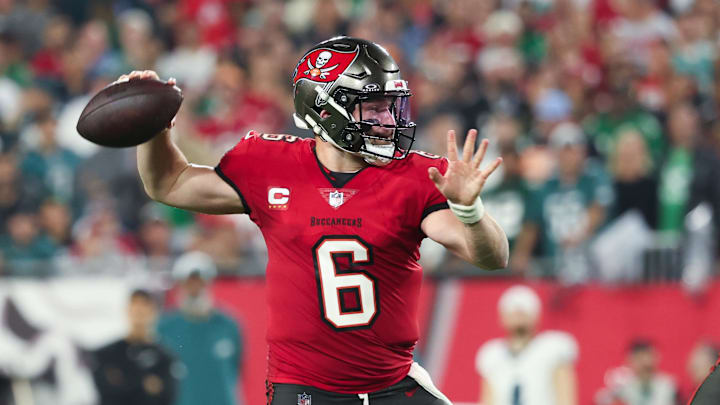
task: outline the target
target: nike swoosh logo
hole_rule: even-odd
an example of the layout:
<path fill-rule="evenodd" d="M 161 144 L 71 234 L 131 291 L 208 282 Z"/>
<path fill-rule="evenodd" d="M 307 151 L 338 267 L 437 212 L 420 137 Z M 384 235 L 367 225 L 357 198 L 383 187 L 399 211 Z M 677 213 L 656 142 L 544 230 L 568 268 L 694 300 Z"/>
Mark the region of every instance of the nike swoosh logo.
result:
<path fill-rule="evenodd" d="M 411 397 L 415 394 L 419 387 L 417 387 L 405 392 L 405 394 L 407 397 Z"/>

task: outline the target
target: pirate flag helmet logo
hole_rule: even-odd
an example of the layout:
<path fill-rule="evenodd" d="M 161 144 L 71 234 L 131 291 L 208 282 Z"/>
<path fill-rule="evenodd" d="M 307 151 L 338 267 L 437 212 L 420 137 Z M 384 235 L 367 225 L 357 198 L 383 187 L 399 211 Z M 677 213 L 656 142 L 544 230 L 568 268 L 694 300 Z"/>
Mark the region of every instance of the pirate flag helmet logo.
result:
<path fill-rule="evenodd" d="M 317 82 L 328 83 L 334 82 L 352 63 L 358 57 L 359 49 L 356 47 L 353 51 L 345 52 L 327 48 L 322 48 L 316 49 L 310 52 L 303 57 L 296 68 L 293 79 L 294 84 L 300 80 L 305 79 Z"/>

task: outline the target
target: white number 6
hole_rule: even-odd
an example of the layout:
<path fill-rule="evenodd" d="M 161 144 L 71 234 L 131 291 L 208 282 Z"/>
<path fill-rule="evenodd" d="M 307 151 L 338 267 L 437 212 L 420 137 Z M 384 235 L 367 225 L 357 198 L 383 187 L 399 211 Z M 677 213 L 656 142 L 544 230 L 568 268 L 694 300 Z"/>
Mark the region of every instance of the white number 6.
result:
<path fill-rule="evenodd" d="M 375 279 L 368 273 L 354 267 L 359 264 L 371 265 L 373 261 L 372 248 L 357 236 L 323 236 L 314 247 L 314 261 L 322 316 L 333 328 L 346 330 L 367 327 L 371 325 L 379 311 L 379 303 L 377 295 Z M 339 269 L 335 258 L 343 255 L 349 256 L 350 269 Z M 344 306 L 344 294 L 355 294 L 357 305 L 350 308 Z"/>

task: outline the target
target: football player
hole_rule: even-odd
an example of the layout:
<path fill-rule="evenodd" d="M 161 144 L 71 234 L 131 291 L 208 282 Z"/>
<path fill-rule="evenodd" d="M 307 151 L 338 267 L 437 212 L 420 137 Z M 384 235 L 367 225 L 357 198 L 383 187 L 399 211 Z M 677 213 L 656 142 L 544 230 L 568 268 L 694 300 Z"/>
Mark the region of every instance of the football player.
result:
<path fill-rule="evenodd" d="M 355 38 L 338 37 L 320 43 L 308 51 L 297 64 L 293 77 L 296 125 L 314 132 L 314 140 L 287 135 L 250 132 L 225 154 L 215 168 L 190 164 L 172 141 L 168 130 L 137 148 L 139 174 L 150 197 L 168 205 L 211 214 L 247 213 L 261 230 L 268 247 L 267 286 L 268 324 L 267 396 L 269 404 L 448 404 L 447 398 L 435 388 L 426 372 L 413 361 L 412 351 L 419 336 L 416 315 L 422 277 L 418 249 L 421 239 L 430 237 L 473 265 L 491 270 L 507 266 L 508 242 L 504 232 L 484 209 L 479 195 L 486 180 L 501 163 L 500 158 L 481 169 L 488 142 L 484 139 L 474 154 L 477 131 L 470 131 L 460 156 L 453 131 L 447 132 L 447 159 L 410 149 L 416 129 L 408 114 L 410 91 L 391 55 L 378 44 Z M 152 70 L 125 75 L 121 80 L 158 77 Z"/>
<path fill-rule="evenodd" d="M 577 405 L 577 385 L 574 364 L 577 357 L 578 348 L 575 339 L 567 333 L 558 331 L 545 331 L 536 333 L 541 311 L 541 302 L 536 293 L 528 287 L 517 285 L 504 292 L 498 303 L 499 318 L 507 336 L 488 341 L 478 351 L 476 358 L 476 369 L 481 377 L 481 404 L 486 405 L 508 405 L 529 403 L 543 405 Z"/>

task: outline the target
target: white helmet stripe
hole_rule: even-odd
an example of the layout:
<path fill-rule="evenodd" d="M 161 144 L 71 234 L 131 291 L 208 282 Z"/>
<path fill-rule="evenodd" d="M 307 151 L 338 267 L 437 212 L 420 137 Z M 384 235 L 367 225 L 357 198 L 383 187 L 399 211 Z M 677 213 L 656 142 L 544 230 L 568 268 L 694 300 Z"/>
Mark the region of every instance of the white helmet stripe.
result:
<path fill-rule="evenodd" d="M 344 116 L 344 117 L 352 122 L 353 118 L 349 115 L 345 109 L 335 102 L 335 100 L 329 96 L 329 95 L 324 89 L 324 88 L 318 85 L 314 89 L 318 94 L 318 98 L 323 101 L 332 106 L 336 111 Z"/>
<path fill-rule="evenodd" d="M 309 127 L 307 123 L 300 117 L 295 113 L 293 113 L 293 119 L 296 126 L 301 129 L 309 129 Z"/>

